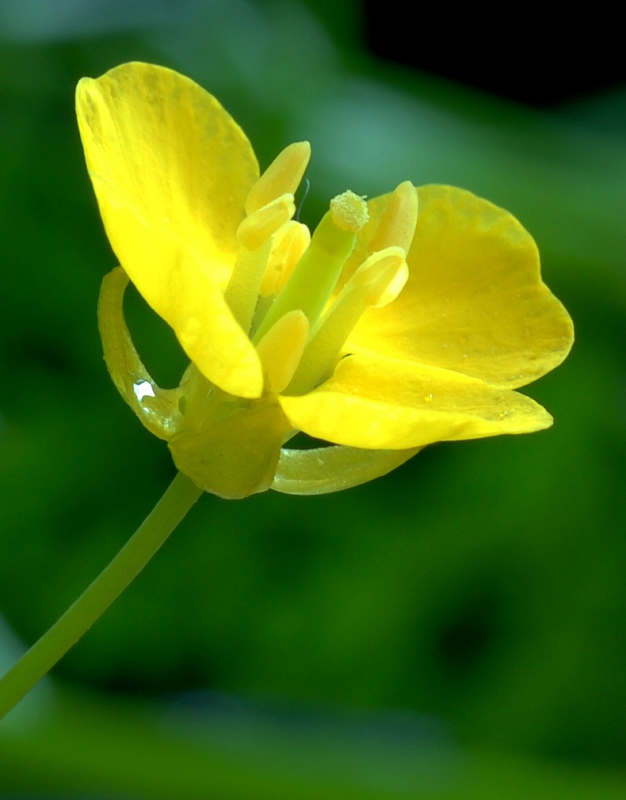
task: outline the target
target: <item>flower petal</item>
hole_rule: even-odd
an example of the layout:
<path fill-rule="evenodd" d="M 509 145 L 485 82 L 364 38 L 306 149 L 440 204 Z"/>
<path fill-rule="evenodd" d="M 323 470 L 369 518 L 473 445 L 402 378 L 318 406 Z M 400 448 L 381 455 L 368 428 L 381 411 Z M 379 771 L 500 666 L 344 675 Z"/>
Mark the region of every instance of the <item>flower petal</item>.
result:
<path fill-rule="evenodd" d="M 262 381 L 260 365 L 253 348 L 224 301 L 222 292 L 233 266 L 237 249 L 236 230 L 243 217 L 245 197 L 258 177 L 258 165 L 246 136 L 216 100 L 192 81 L 168 69 L 134 62 L 112 70 L 97 80 L 83 79 L 77 88 L 77 114 L 87 162 L 109 240 L 125 271 L 152 308 L 173 327 L 187 353 L 206 377 L 229 392 L 249 397 L 260 396 Z"/>
<path fill-rule="evenodd" d="M 515 392 L 499 389 L 480 380 L 450 371 L 373 355 L 359 354 L 343 358 L 330 379 L 312 392 L 303 396 L 281 397 L 280 402 L 291 425 L 316 438 L 352 447 L 376 449 L 405 449 L 427 445 L 438 441 L 472 439 L 507 433 L 528 433 L 548 427 L 552 424 L 552 417 L 533 400 Z"/>
<path fill-rule="evenodd" d="M 386 307 L 366 311 L 347 342 L 346 352 L 368 350 L 388 356 L 452 370 L 481 379 L 501 388 L 514 388 L 529 383 L 557 366 L 569 352 L 573 339 L 572 322 L 566 311 L 541 280 L 539 255 L 532 237 L 509 213 L 466 191 L 446 186 L 427 186 L 419 189 L 419 214 L 415 236 L 407 258 L 410 271 L 409 282 L 395 301 Z M 363 232 L 349 268 L 364 256 L 388 197 L 381 197 L 369 203 L 371 221 Z"/>

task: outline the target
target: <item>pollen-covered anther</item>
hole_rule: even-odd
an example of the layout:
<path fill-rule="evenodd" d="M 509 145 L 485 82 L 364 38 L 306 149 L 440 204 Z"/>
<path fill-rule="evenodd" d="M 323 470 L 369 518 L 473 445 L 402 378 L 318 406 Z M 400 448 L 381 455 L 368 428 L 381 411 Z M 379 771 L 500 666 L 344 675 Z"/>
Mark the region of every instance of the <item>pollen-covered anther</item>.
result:
<path fill-rule="evenodd" d="M 286 282 L 309 245 L 311 240 L 311 235 L 307 226 L 297 222 L 291 221 L 276 233 L 272 243 L 272 248 L 259 293 L 264 297 L 267 297 L 278 294 Z"/>
<path fill-rule="evenodd" d="M 363 228 L 369 219 L 367 204 L 364 199 L 348 189 L 347 191 L 333 198 L 330 203 L 330 212 L 334 223 L 342 230 L 356 233 Z"/>
<path fill-rule="evenodd" d="M 296 371 L 308 340 L 309 330 L 309 320 L 301 310 L 293 310 L 280 318 L 263 337 L 257 346 L 257 352 L 261 361 L 265 378 L 265 390 L 275 393 L 281 393 L 290 382 Z"/>
<path fill-rule="evenodd" d="M 255 250 L 259 247 L 273 235 L 285 224 L 290 221 L 295 211 L 295 207 L 293 194 L 286 193 L 252 213 L 242 221 L 237 230 L 237 238 L 239 243 L 248 250 Z"/>
<path fill-rule="evenodd" d="M 257 181 L 248 194 L 245 204 L 245 210 L 248 215 L 252 214 L 270 203 L 278 197 L 284 194 L 294 194 L 300 183 L 310 159 L 311 149 L 309 142 L 298 142 L 288 146 L 278 155 Z"/>

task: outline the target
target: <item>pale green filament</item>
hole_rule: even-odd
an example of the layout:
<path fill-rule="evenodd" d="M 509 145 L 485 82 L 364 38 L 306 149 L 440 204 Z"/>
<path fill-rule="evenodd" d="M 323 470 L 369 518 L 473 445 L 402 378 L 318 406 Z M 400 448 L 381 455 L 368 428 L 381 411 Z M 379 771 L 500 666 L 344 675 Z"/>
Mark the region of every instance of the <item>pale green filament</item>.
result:
<path fill-rule="evenodd" d="M 266 270 L 272 246 L 272 241 L 270 237 L 261 246 L 254 250 L 241 248 L 225 293 L 225 299 L 235 317 L 245 332 L 249 331 L 259 294 Z"/>

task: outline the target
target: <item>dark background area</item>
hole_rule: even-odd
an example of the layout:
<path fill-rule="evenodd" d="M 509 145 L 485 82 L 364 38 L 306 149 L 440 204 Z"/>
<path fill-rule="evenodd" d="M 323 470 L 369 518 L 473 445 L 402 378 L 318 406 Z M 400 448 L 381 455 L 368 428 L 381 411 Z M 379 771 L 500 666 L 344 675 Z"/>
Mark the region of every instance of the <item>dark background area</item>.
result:
<path fill-rule="evenodd" d="M 530 106 L 545 108 L 620 85 L 626 77 L 626 69 L 622 55 L 622 27 L 618 12 L 599 5 L 580 12 L 569 10 L 566 14 L 550 9 L 511 9 L 510 16 L 499 18 L 486 10 L 475 7 L 452 9 L 444 4 L 432 4 L 409 21 L 401 3 L 366 0 L 363 4 L 363 33 L 367 48 L 373 55 L 391 62 L 420 70 Z"/>

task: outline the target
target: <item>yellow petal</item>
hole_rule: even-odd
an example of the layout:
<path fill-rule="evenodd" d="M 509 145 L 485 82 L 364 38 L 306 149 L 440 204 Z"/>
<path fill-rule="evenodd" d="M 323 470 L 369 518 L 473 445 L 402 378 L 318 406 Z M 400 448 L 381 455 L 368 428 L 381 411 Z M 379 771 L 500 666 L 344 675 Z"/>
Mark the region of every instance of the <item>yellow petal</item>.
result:
<path fill-rule="evenodd" d="M 311 393 L 296 397 L 281 397 L 280 402 L 291 425 L 316 438 L 352 447 L 379 449 L 403 449 L 419 447 L 439 441 L 479 438 L 508 433 L 529 433 L 552 425 L 552 417 L 533 400 L 515 392 L 499 389 L 476 379 L 446 370 L 375 356 L 360 354 L 344 358 L 328 381 Z"/>
<path fill-rule="evenodd" d="M 407 258 L 410 274 L 408 283 L 395 301 L 385 307 L 366 311 L 346 345 L 347 352 L 366 350 L 427 365 L 445 368 L 478 378 L 503 388 L 513 388 L 527 384 L 557 366 L 569 352 L 573 339 L 572 319 L 541 280 L 539 256 L 534 240 L 509 213 L 465 191 L 445 186 L 427 186 L 419 189 L 419 214 L 415 236 Z M 367 251 L 368 243 L 387 204 L 387 196 L 370 202 L 370 223 L 362 233 L 347 270 L 347 276 Z"/>
<path fill-rule="evenodd" d="M 258 177 L 258 165 L 246 136 L 217 101 L 192 81 L 168 69 L 135 62 L 118 67 L 97 80 L 83 79 L 77 89 L 77 114 L 87 162 L 109 240 L 125 271 L 152 308 L 173 327 L 185 350 L 205 376 L 229 392 L 249 397 L 259 396 L 263 384 L 260 365 L 253 348 L 220 295 L 231 272 L 237 250 L 236 229 L 243 218 L 245 197 Z"/>

